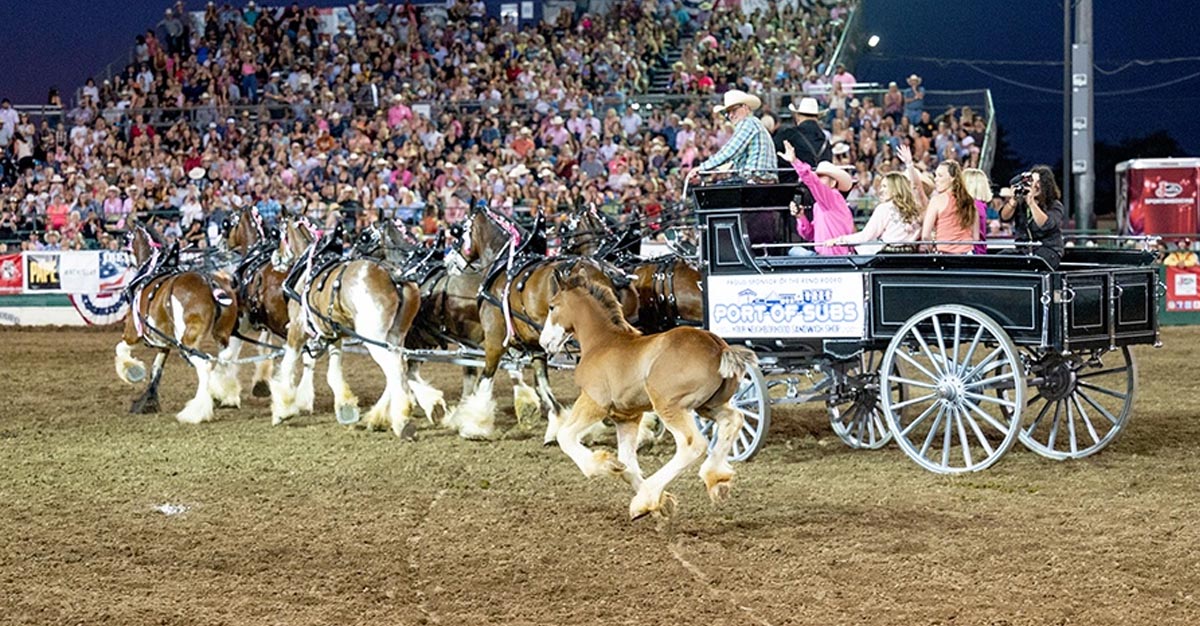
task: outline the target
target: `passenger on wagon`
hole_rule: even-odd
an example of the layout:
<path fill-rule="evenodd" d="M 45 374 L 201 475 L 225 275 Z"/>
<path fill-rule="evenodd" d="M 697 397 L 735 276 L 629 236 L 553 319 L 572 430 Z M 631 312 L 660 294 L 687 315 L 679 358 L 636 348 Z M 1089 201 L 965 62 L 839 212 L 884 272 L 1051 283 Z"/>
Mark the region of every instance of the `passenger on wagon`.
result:
<path fill-rule="evenodd" d="M 876 206 L 868 222 L 861 231 L 824 241 L 826 246 L 853 245 L 859 254 L 875 254 L 890 248 L 895 251 L 904 250 L 905 246 L 917 240 L 921 233 L 923 211 L 914 197 L 908 178 L 900 172 L 890 172 L 882 177 L 878 185 L 878 197 L 880 201 Z M 882 241 L 885 245 L 863 244 L 870 241 Z"/>
<path fill-rule="evenodd" d="M 701 172 L 712 172 L 725 163 L 730 163 L 730 170 L 746 182 L 757 183 L 777 182 L 775 153 L 771 135 L 753 112 L 761 107 L 761 101 L 758 97 L 739 90 L 730 90 L 724 94 L 723 104 L 714 107 L 714 114 L 719 114 L 734 125 L 734 133 L 723 147 L 688 174 L 689 180 L 696 179 Z"/>
<path fill-rule="evenodd" d="M 1064 209 L 1060 200 L 1061 194 L 1054 178 L 1053 171 L 1045 165 L 1037 165 L 1031 171 L 1031 179 L 1028 190 L 1023 194 L 1013 195 L 1001 209 L 1000 216 L 1003 221 L 1012 223 L 1016 242 L 1037 242 L 1042 245 L 1031 248 L 1030 253 L 1043 258 L 1052 269 L 1057 269 L 1064 252 L 1062 225 L 1064 218 Z"/>
<path fill-rule="evenodd" d="M 854 253 L 852 248 L 840 245 L 824 245 L 830 240 L 854 233 L 853 216 L 843 195 L 852 185 L 851 177 L 846 171 L 826 161 L 820 162 L 815 170 L 805 162 L 798 159 L 791 141 L 783 141 L 784 150 L 777 155 L 791 164 L 798 174 L 800 182 L 810 190 L 814 199 L 811 218 L 795 202 L 791 203 L 791 212 L 796 218 L 796 230 L 805 241 L 823 242 L 815 247 L 815 254 L 828 255 L 845 255 Z M 814 254 L 814 250 L 802 245 L 789 250 L 789 256 L 806 256 Z"/>
<path fill-rule="evenodd" d="M 935 247 L 937 252 L 949 254 L 971 254 L 975 251 L 973 242 L 978 235 L 979 221 L 979 214 L 972 197 L 967 191 L 963 179 L 961 166 L 955 161 L 945 161 L 936 168 L 934 180 L 935 192 L 929 203 L 925 213 L 921 237 L 923 241 L 935 240 L 939 242 Z"/>
<path fill-rule="evenodd" d="M 977 168 L 963 169 L 963 177 L 966 188 L 972 197 L 979 215 L 979 229 L 976 239 L 981 242 L 975 245 L 974 254 L 988 254 L 986 241 L 988 229 L 988 221 L 987 204 L 991 201 L 993 196 L 990 180 L 985 172 Z"/>

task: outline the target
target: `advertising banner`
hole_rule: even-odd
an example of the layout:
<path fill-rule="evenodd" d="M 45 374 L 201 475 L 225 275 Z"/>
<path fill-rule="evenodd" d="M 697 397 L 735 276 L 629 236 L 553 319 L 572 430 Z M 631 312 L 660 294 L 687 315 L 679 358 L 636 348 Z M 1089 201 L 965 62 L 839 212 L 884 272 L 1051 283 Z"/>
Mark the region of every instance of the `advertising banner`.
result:
<path fill-rule="evenodd" d="M 25 288 L 26 292 L 58 292 L 62 290 L 62 285 L 60 273 L 60 254 L 56 252 L 24 253 L 24 266 Z"/>
<path fill-rule="evenodd" d="M 1200 281 L 1200 266 L 1195 252 L 1189 251 L 1179 251 L 1171 254 L 1165 263 L 1166 283 L 1167 288 L 1165 308 L 1167 312 L 1179 312 L 1200 313 L 1200 289 L 1198 285 Z"/>
<path fill-rule="evenodd" d="M 22 293 L 24 285 L 23 275 L 24 276 L 22 259 L 20 254 L 14 254 L 0 255 L 0 295 L 15 294 Z"/>
<path fill-rule="evenodd" d="M 705 292 L 708 298 L 708 329 L 720 336 L 730 338 L 837 338 L 862 337 L 865 326 L 863 274 L 855 272 L 816 272 L 805 274 L 708 276 Z"/>
<path fill-rule="evenodd" d="M 1198 233 L 1198 219 L 1197 208 L 1200 204 L 1200 194 L 1197 189 L 1197 169 L 1192 167 L 1129 169 L 1127 185 L 1129 216 L 1129 232 L 1136 235 L 1173 234 Z"/>

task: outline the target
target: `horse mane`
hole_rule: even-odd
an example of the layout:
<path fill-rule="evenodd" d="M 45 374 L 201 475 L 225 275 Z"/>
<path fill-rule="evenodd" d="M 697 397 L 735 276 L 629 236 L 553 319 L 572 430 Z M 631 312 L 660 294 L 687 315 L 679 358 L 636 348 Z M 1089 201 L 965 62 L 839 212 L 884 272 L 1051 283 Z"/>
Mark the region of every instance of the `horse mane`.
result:
<path fill-rule="evenodd" d="M 583 290 L 601 305 L 608 317 L 609 321 L 620 329 L 638 334 L 643 334 L 626 321 L 622 312 L 622 307 L 612 290 L 605 285 L 588 281 L 585 277 L 577 275 L 567 279 L 563 290 L 579 288 Z"/>

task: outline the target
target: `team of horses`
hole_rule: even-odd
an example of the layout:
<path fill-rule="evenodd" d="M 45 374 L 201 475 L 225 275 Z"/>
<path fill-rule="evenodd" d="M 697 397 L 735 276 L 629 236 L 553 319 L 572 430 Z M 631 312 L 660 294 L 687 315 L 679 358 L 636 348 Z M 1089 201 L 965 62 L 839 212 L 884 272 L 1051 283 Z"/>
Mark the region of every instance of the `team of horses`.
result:
<path fill-rule="evenodd" d="M 504 366 L 513 380 L 513 403 L 519 428 L 532 428 L 541 414 L 547 416 L 543 443 L 559 445 L 587 476 L 614 474 L 634 487 L 629 516 L 670 515 L 675 504 L 665 485 L 710 450 L 699 472 L 714 503 L 726 499 L 734 472 L 726 457 L 741 426 L 741 414 L 729 403 L 754 355 L 698 328 L 703 316 L 699 271 L 680 256 L 644 260 L 638 255 L 636 227 L 625 230 L 595 211 L 584 211 L 567 222 L 560 253 L 550 256 L 542 220 L 527 228 L 486 207 L 477 207 L 458 231 L 441 234 L 431 245 L 417 241 L 391 222 L 381 222 L 348 246 L 339 230 L 322 233 L 303 217 L 283 215 L 277 228 L 267 229 L 254 211 L 245 208 L 225 223 L 220 249 L 238 260 L 219 271 L 189 270 L 151 227 L 135 226 L 128 241 L 139 270 L 127 290 L 131 304 L 115 359 L 119 378 L 134 385 L 147 377 L 146 367 L 131 354 L 139 342 L 157 351 L 147 384 L 131 410 L 145 414 L 159 411 L 157 391 L 168 354 L 175 350 L 197 371 L 197 393 L 177 415 L 180 422 L 197 423 L 212 419 L 215 406 L 240 406 L 239 364 L 255 360 L 252 395 L 270 398 L 273 424 L 313 410 L 315 362 L 325 357 L 336 421 L 415 438 L 414 407 L 466 439 L 488 440 L 496 436 L 495 374 Z M 483 367 L 465 366 L 460 401 L 448 408 L 444 393 L 420 377 L 421 355 L 452 350 L 479 355 Z M 360 420 L 358 399 L 344 379 L 343 354 L 350 341 L 361 345 L 383 372 L 384 392 Z M 676 456 L 647 479 L 637 464 L 639 426 L 652 410 L 675 439 Z M 563 351 L 576 354 L 575 380 L 581 394 L 568 411 L 549 386 L 550 358 Z M 615 425 L 618 455 L 586 449 L 584 435 L 607 418 Z M 695 424 L 694 414 L 715 422 L 718 441 L 710 448 Z M 257 356 L 242 359 L 242 346 L 257 345 Z M 534 386 L 526 384 L 520 363 L 533 370 Z"/>

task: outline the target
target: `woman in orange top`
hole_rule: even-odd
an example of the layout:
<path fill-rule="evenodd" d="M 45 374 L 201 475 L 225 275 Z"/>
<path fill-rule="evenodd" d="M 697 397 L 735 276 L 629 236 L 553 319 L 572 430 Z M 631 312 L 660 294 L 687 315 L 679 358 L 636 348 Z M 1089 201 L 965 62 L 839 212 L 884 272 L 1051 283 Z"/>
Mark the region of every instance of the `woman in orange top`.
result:
<path fill-rule="evenodd" d="M 978 221 L 978 214 L 972 198 L 966 189 L 962 173 L 961 165 L 953 161 L 944 161 L 936 170 L 934 180 L 935 194 L 930 201 L 924 217 L 921 240 L 926 241 L 953 242 L 960 241 L 969 243 L 940 243 L 935 247 L 938 252 L 950 254 L 972 254 L 974 246 L 971 242 L 977 237 Z"/>

